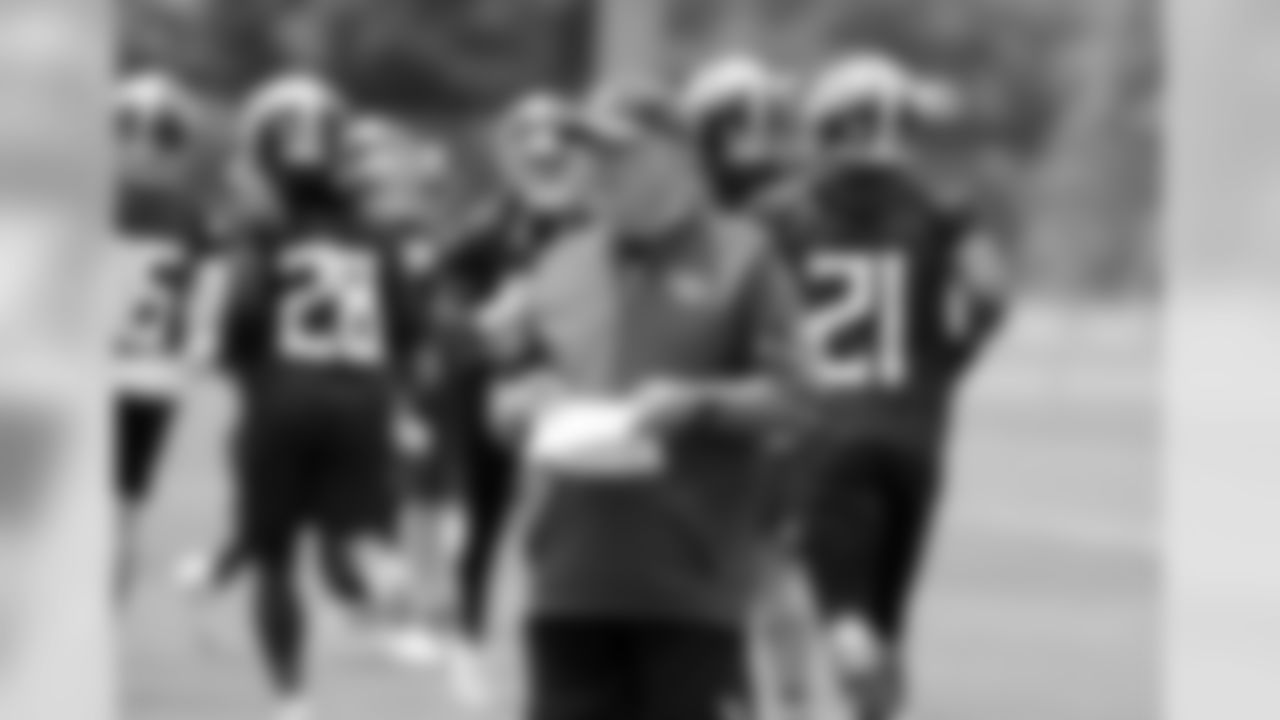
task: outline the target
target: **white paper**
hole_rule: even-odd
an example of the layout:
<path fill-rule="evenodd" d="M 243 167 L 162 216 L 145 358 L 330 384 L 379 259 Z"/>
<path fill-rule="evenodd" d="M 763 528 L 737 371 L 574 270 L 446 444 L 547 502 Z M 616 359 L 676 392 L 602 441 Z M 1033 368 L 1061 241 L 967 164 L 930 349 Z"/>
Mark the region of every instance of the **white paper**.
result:
<path fill-rule="evenodd" d="M 550 410 L 535 421 L 527 448 L 528 459 L 535 468 L 567 476 L 588 479 L 638 479 L 652 476 L 663 468 L 665 459 L 661 444 L 642 427 L 641 419 L 633 406 L 619 402 L 592 400 L 568 402 Z"/>

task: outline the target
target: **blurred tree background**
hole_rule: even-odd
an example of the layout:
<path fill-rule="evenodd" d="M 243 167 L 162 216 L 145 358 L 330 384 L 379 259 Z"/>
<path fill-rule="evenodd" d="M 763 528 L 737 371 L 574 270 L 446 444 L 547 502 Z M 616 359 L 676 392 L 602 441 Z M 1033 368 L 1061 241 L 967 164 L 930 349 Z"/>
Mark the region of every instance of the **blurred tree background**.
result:
<path fill-rule="evenodd" d="M 657 45 L 645 53 L 659 75 L 677 74 L 696 60 L 718 51 L 752 49 L 802 73 L 842 50 L 869 46 L 889 50 L 958 85 L 970 101 L 971 120 L 957 145 L 956 169 L 1011 219 L 1028 282 L 1039 291 L 1085 298 L 1154 294 L 1157 289 L 1158 115 L 1161 78 L 1158 0 L 121 0 L 122 64 L 172 67 L 214 93 L 232 98 L 271 70 L 296 63 L 324 70 L 360 100 L 455 139 L 463 148 L 474 144 L 474 123 L 524 88 L 546 84 L 570 88 L 588 83 L 603 40 L 598 32 L 603 6 L 624 12 L 619 25 L 626 33 L 645 14 L 661 13 Z"/>

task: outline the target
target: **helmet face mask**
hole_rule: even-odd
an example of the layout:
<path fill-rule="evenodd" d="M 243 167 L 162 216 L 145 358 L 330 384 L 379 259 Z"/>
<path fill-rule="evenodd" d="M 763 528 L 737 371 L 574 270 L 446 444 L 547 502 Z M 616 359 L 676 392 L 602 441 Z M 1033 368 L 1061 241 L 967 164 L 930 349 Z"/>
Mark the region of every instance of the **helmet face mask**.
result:
<path fill-rule="evenodd" d="M 127 81 L 120 91 L 113 118 L 118 168 L 126 185 L 159 190 L 176 189 L 189 177 L 197 150 L 197 137 L 195 101 L 174 81 L 164 76 L 148 75 Z"/>
<path fill-rule="evenodd" d="M 338 117 L 331 115 L 290 114 L 279 116 L 263 127 L 259 140 L 258 152 L 264 166 L 280 180 L 328 177 L 336 177 L 344 163 L 344 142 L 341 122 Z"/>
<path fill-rule="evenodd" d="M 242 122 L 242 140 L 249 164 L 280 201 L 296 208 L 329 209 L 343 197 L 351 179 L 348 120 L 345 109 L 337 97 L 325 86 L 309 78 L 285 78 L 265 87 L 250 103 Z"/>
<path fill-rule="evenodd" d="M 682 104 L 686 122 L 691 127 L 710 180 L 724 196 L 750 196 L 753 189 L 767 182 L 791 162 L 791 134 L 790 119 L 782 80 L 762 64 L 750 58 L 736 57 L 712 63 L 694 75 L 685 91 Z"/>
<path fill-rule="evenodd" d="M 757 100 L 749 102 L 743 101 L 723 109 L 716 115 L 708 118 L 706 132 L 716 158 L 725 165 L 727 170 L 775 167 L 786 163 L 788 152 L 788 124 L 785 109 L 781 104 L 770 101 Z"/>
<path fill-rule="evenodd" d="M 868 103 L 852 104 L 819 123 L 814 129 L 815 148 L 825 162 L 835 167 L 861 167 L 885 170 L 907 170 L 912 163 L 913 156 L 922 138 L 922 122 L 901 104 Z"/>
<path fill-rule="evenodd" d="M 934 124 L 950 111 L 942 90 L 895 61 L 875 54 L 849 58 L 835 64 L 819 77 L 805 102 L 806 137 L 810 159 L 820 170 L 838 173 L 912 174 L 926 152 Z"/>

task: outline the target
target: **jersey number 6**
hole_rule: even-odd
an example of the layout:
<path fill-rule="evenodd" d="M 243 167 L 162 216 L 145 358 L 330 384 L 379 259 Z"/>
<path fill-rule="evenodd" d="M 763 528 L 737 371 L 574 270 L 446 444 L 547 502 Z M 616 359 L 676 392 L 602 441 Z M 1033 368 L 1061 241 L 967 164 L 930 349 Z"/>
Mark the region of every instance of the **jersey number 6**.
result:
<path fill-rule="evenodd" d="M 806 284 L 821 296 L 804 322 L 803 338 L 809 374 L 821 387 L 835 390 L 878 389 L 896 389 L 910 379 L 910 364 L 907 350 L 908 288 L 907 264 L 900 254 L 891 253 L 830 252 L 814 257 L 806 268 Z"/>
<path fill-rule="evenodd" d="M 280 333 L 280 352 L 286 360 L 307 364 L 377 365 L 385 358 L 384 342 L 378 293 L 377 259 L 366 250 L 329 243 L 316 243 L 294 247 L 282 257 L 284 271 L 291 283 L 281 305 Z"/>

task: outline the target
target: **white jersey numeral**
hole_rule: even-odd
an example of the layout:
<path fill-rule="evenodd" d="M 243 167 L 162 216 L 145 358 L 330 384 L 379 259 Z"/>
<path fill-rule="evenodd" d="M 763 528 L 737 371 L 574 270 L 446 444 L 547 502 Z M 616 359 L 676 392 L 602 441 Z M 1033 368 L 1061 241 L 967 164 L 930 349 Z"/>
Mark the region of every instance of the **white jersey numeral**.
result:
<path fill-rule="evenodd" d="M 823 388 L 846 390 L 868 388 L 897 389 L 910 380 L 911 368 L 908 347 L 909 297 L 907 262 L 899 253 L 845 252 L 826 253 L 814 257 L 806 266 L 806 283 L 831 289 L 830 296 L 806 318 L 803 330 L 805 352 L 811 377 Z M 868 342 L 853 342 L 847 336 L 862 332 L 870 333 Z"/>
<path fill-rule="evenodd" d="M 368 250 L 331 243 L 311 243 L 293 248 L 282 257 L 283 271 L 293 284 L 287 288 L 280 310 L 278 348 L 284 359 L 307 364 L 339 364 L 371 366 L 381 363 L 386 355 L 382 311 L 379 299 L 377 258 Z"/>

